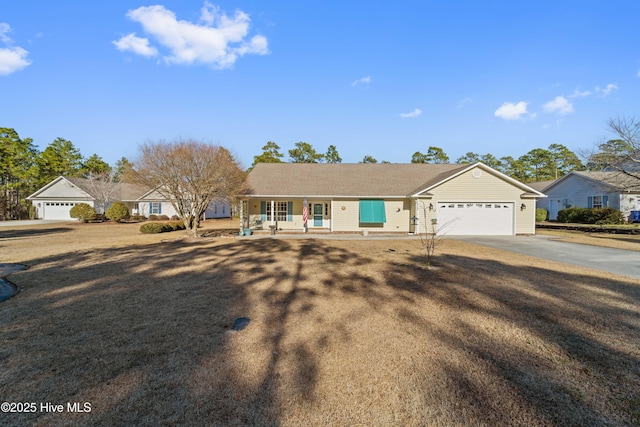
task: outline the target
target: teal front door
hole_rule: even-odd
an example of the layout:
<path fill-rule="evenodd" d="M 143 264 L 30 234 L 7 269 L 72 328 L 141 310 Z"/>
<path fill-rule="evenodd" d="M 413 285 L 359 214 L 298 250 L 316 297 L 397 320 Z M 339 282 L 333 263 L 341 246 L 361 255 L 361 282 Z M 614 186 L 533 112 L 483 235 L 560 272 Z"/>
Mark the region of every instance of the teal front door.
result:
<path fill-rule="evenodd" d="M 314 204 L 313 207 L 313 211 L 314 227 L 322 227 L 323 223 L 323 205 L 321 204 Z"/>

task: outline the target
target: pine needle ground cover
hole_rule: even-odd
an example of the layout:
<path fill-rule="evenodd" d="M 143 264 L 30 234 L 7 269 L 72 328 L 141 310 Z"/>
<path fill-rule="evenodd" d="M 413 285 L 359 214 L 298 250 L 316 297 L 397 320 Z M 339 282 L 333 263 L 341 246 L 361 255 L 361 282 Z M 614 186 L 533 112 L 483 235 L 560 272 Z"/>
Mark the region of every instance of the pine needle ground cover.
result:
<path fill-rule="evenodd" d="M 274 426 L 337 425 L 637 425 L 640 420 L 640 283 L 631 279 L 445 239 L 430 270 L 425 268 L 417 240 L 238 239 L 231 237 L 192 239 L 140 234 L 138 224 L 67 224 L 0 229 L 0 262 L 24 263 L 31 267 L 8 277 L 22 292 L 0 304 L 0 395 L 5 402 L 37 402 L 36 413 L 0 413 L 1 425 L 270 425 Z M 67 402 L 90 403 L 90 412 L 67 412 Z M 40 403 L 65 404 L 62 414 L 40 411 Z M 250 318 L 244 330 L 232 331 L 235 318 Z"/>

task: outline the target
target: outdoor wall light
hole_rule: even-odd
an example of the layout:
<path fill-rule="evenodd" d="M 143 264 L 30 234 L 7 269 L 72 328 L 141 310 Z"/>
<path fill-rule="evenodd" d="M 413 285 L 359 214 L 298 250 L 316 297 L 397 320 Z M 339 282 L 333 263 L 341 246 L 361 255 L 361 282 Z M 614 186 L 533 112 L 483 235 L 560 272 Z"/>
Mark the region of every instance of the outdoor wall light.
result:
<path fill-rule="evenodd" d="M 521 211 L 526 210 L 526 204 L 522 203 L 520 207 Z"/>
<path fill-rule="evenodd" d="M 434 207 L 432 203 L 430 203 L 429 206 L 429 211 L 433 211 L 434 209 Z"/>

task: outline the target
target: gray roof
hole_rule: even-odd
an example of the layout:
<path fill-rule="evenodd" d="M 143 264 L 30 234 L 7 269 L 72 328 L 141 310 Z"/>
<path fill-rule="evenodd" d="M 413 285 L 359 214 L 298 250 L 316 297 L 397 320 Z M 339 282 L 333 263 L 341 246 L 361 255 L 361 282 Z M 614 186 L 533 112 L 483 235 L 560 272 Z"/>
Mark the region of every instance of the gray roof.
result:
<path fill-rule="evenodd" d="M 623 191 L 640 191 L 640 178 L 620 171 L 599 171 L 593 172 L 579 171 L 575 171 L 574 174 L 597 181 L 601 182 Z"/>
<path fill-rule="evenodd" d="M 121 201 L 135 201 L 151 190 L 147 187 L 136 184 L 124 183 L 120 182 L 115 184 L 115 187 L 112 196 L 113 199 Z M 94 194 L 89 180 L 84 178 L 64 177 L 69 181 L 93 197 L 98 196 Z"/>
<path fill-rule="evenodd" d="M 557 180 L 545 180 L 547 181 L 543 181 L 531 182 L 527 183 L 528 186 L 538 191 L 541 191 L 556 181 Z"/>
<path fill-rule="evenodd" d="M 258 163 L 248 175 L 248 196 L 295 196 L 382 197 L 405 197 L 425 189 L 469 167 L 469 164 L 316 164 L 294 163 Z"/>

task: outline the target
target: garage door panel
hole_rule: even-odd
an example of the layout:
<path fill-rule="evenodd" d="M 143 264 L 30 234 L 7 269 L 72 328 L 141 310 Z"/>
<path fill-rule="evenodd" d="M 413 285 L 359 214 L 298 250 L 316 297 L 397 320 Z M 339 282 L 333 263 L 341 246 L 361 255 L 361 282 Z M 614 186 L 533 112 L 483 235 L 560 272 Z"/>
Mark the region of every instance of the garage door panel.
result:
<path fill-rule="evenodd" d="M 44 205 L 44 214 L 43 219 L 58 220 L 72 220 L 70 213 L 71 208 L 76 204 L 73 202 L 46 202 Z"/>
<path fill-rule="evenodd" d="M 513 235 L 514 227 L 514 203 L 482 202 L 467 202 L 461 203 L 457 202 L 455 203 L 439 203 L 437 216 L 438 220 L 438 233 L 446 235 Z"/>

